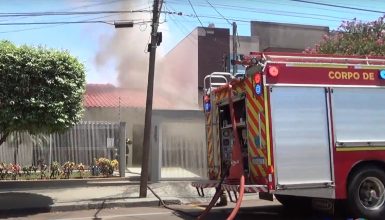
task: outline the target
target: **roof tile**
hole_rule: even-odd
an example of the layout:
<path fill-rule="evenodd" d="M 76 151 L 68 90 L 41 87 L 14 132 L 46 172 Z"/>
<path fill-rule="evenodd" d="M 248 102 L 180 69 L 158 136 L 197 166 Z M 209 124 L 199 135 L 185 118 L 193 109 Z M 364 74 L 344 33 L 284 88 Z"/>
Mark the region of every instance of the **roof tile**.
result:
<path fill-rule="evenodd" d="M 97 107 L 140 107 L 144 108 L 146 101 L 146 93 L 141 91 L 123 88 L 117 87 L 111 84 L 86 84 L 86 91 L 84 101 L 84 105 L 86 108 Z M 153 107 L 159 109 L 172 109 L 173 107 L 172 103 L 164 97 L 154 94 L 153 103 Z"/>

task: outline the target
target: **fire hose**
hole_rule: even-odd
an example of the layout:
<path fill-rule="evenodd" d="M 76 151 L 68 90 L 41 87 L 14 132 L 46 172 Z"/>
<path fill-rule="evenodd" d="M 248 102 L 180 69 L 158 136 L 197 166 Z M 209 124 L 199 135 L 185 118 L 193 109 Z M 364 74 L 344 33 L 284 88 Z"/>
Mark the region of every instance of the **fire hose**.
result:
<path fill-rule="evenodd" d="M 235 141 L 234 142 L 235 149 L 234 147 L 233 150 L 238 150 L 241 152 L 241 148 L 239 140 L 238 131 L 237 131 L 235 114 L 233 105 L 232 94 L 232 86 L 230 83 L 228 86 L 228 93 L 230 113 L 231 120 L 234 137 Z M 199 220 L 204 219 L 204 218 L 209 212 L 215 204 L 216 202 L 219 198 L 222 192 L 221 188 L 224 181 L 232 165 L 231 165 L 227 167 L 224 173 L 221 178 L 220 182 L 216 188 L 216 192 L 214 196 L 209 204 L 204 211 L 197 219 Z M 228 217 L 227 220 L 233 220 L 236 215 L 241 205 L 244 193 L 245 180 L 243 172 L 241 173 L 240 180 L 239 193 L 239 197 L 234 208 Z M 240 164 L 244 164 L 243 163 L 242 161 L 243 159 L 241 153 L 235 154 L 239 158 L 234 158 L 236 161 L 237 159 Z"/>

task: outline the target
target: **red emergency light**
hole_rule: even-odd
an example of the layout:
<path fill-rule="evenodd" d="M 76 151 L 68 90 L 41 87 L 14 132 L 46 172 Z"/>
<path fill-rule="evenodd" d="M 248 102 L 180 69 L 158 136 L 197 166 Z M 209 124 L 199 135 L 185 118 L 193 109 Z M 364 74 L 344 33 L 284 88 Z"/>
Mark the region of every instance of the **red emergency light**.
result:
<path fill-rule="evenodd" d="M 261 82 L 261 77 L 262 79 L 261 74 L 257 73 L 255 73 L 254 77 L 254 81 L 257 85 L 258 84 Z"/>
<path fill-rule="evenodd" d="M 204 95 L 204 102 L 209 102 L 210 101 L 210 97 L 206 95 L 205 97 Z"/>
<path fill-rule="evenodd" d="M 274 77 L 278 76 L 279 72 L 279 71 L 278 67 L 274 66 L 269 66 L 268 73 L 269 71 L 270 76 Z"/>
<path fill-rule="evenodd" d="M 207 112 L 211 111 L 211 108 L 210 97 L 206 95 L 204 97 L 204 110 Z"/>

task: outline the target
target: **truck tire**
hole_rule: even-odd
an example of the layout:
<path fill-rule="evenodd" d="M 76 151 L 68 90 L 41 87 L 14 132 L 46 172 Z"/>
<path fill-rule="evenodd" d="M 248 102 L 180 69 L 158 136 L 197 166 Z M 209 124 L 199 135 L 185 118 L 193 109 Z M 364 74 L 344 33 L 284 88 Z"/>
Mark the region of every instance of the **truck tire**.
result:
<path fill-rule="evenodd" d="M 373 166 L 366 166 L 354 173 L 348 186 L 348 204 L 351 212 L 354 216 L 359 218 L 378 219 L 383 219 L 385 215 L 385 174 L 382 170 L 377 167 Z"/>

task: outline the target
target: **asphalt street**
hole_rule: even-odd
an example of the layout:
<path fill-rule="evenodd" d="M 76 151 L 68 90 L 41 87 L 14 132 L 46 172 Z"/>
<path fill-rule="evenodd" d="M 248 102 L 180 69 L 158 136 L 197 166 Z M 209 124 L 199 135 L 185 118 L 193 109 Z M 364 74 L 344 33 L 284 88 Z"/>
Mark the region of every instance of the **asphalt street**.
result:
<path fill-rule="evenodd" d="M 132 220 L 168 219 L 172 220 L 179 219 L 195 219 L 204 209 L 204 205 L 174 205 L 172 210 L 162 207 L 146 207 L 124 208 L 100 209 L 74 211 L 41 213 L 33 213 L 21 212 L 10 215 L 5 219 L 17 219 L 46 220 L 102 220 L 106 219 L 119 220 L 127 219 Z M 242 207 L 236 217 L 236 219 L 249 220 L 247 219 L 260 220 L 316 220 L 347 219 L 347 218 L 331 216 L 310 210 L 288 210 L 286 209 L 276 201 L 272 202 L 260 200 L 248 200 L 243 202 Z M 215 207 L 205 219 L 225 219 L 230 213 L 234 204 L 230 204 L 225 207 Z"/>

